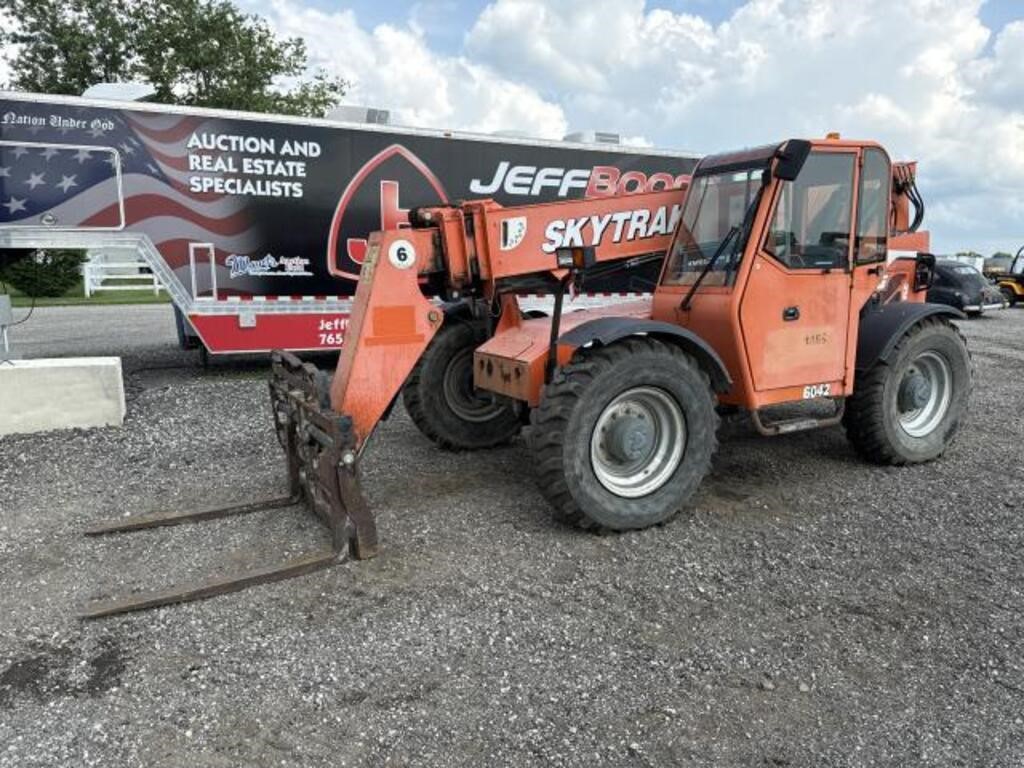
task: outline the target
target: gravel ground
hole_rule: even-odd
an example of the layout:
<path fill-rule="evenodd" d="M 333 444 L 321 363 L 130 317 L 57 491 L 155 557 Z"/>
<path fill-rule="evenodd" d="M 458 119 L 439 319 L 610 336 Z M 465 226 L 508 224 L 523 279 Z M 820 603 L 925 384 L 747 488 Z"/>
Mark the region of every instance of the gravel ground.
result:
<path fill-rule="evenodd" d="M 369 499 L 378 516 L 383 546 L 379 558 L 199 603 L 82 624 L 73 613 L 88 598 L 277 558 L 325 543 L 325 533 L 300 509 L 99 540 L 82 539 L 81 528 L 106 516 L 251 499 L 283 490 L 283 470 L 266 403 L 265 364 L 221 360 L 205 371 L 175 346 L 168 307 L 43 309 L 13 337 L 26 354 L 124 354 L 129 412 L 124 428 L 5 438 L 0 448 L 0 766 L 323 766 L 366 765 L 1008 766 L 1024 764 L 1024 569 L 1022 565 L 1024 309 L 963 324 L 978 368 L 971 414 L 959 440 L 942 462 L 896 471 L 858 462 L 838 429 L 765 440 L 740 418 L 725 421 L 713 472 L 692 508 L 666 527 L 625 535 L 589 536 L 553 525 L 529 478 L 524 446 L 460 456 L 436 451 L 401 413 L 383 426 L 364 464 Z"/>

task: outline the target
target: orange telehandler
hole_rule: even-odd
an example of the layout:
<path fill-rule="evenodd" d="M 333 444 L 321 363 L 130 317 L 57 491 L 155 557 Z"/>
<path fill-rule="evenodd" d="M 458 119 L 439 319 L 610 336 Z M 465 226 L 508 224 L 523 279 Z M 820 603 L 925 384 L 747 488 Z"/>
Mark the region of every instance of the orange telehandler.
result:
<path fill-rule="evenodd" d="M 278 506 L 306 500 L 333 532 L 330 550 L 252 573 L 93 605 L 84 615 L 98 616 L 216 594 L 330 565 L 346 555 L 368 558 L 377 552 L 377 532 L 359 485 L 359 464 L 375 428 L 401 398 L 417 428 L 444 448 L 468 450 L 503 444 L 528 423 L 526 435 L 539 484 L 557 519 L 585 528 L 636 529 L 667 521 L 688 502 L 710 469 L 720 406 L 746 409 L 758 431 L 768 436 L 842 423 L 855 450 L 869 461 L 898 465 L 934 460 L 950 445 L 966 409 L 973 374 L 966 344 L 950 320 L 960 316 L 955 309 L 923 302 L 935 265 L 921 221 L 914 163 L 892 163 L 880 145 L 830 136 L 705 157 L 697 166 L 685 197 L 677 190 L 511 208 L 485 200 L 413 211 L 411 228 L 374 233 L 369 242 L 347 334 L 333 380 L 287 352 L 274 352 L 270 386 L 277 431 L 287 457 L 291 493 Z M 651 300 L 564 313 L 564 295 L 595 275 L 654 259 L 664 262 Z M 99 527 L 94 533 L 171 524 L 262 508 L 252 505 L 181 515 L 159 515 Z M 551 315 L 522 312 L 517 295 L 542 291 L 554 295 Z M 810 415 L 793 403 L 817 402 Z M 892 259 L 897 250 L 917 255 Z"/>

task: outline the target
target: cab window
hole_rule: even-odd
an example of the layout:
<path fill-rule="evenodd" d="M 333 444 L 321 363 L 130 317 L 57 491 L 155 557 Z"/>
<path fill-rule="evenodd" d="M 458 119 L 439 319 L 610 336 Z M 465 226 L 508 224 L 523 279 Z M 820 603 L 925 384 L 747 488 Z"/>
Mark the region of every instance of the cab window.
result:
<path fill-rule="evenodd" d="M 858 198 L 857 228 L 855 246 L 855 258 L 857 264 L 885 262 L 887 253 L 888 213 L 892 172 L 888 159 L 884 152 L 876 148 L 869 148 L 864 151 Z"/>
<path fill-rule="evenodd" d="M 826 269 L 845 268 L 847 264 L 851 223 L 852 189 L 856 154 L 848 153 L 828 153 L 820 152 L 809 156 L 795 181 L 787 181 L 782 184 L 765 247 L 779 262 L 792 269 Z"/>
<path fill-rule="evenodd" d="M 667 285 L 691 285 L 707 270 L 702 285 L 709 286 L 727 285 L 739 262 L 746 244 L 748 215 L 752 214 L 762 186 L 763 171 L 760 167 L 699 176 L 692 181 L 688 191 L 678 230 L 664 272 L 663 283 Z"/>

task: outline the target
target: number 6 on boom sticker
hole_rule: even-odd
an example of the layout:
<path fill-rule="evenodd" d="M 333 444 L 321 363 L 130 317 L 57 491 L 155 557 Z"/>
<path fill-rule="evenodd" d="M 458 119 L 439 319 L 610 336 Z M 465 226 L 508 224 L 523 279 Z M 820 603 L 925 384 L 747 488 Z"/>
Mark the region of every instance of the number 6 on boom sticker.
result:
<path fill-rule="evenodd" d="M 414 246 L 408 240 L 400 239 L 392 242 L 388 250 L 388 258 L 392 265 L 398 269 L 407 269 L 415 265 L 416 257 Z"/>

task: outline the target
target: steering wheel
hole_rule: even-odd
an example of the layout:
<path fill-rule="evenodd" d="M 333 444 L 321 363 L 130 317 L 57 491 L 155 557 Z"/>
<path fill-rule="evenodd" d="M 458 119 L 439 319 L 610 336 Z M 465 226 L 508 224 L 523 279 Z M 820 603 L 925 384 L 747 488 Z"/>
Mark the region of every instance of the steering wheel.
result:
<path fill-rule="evenodd" d="M 791 268 L 805 268 L 807 265 L 800 251 L 800 245 L 793 232 L 788 230 L 784 233 L 787 238 L 787 242 L 786 246 L 787 252 L 787 258 L 784 263 Z"/>

